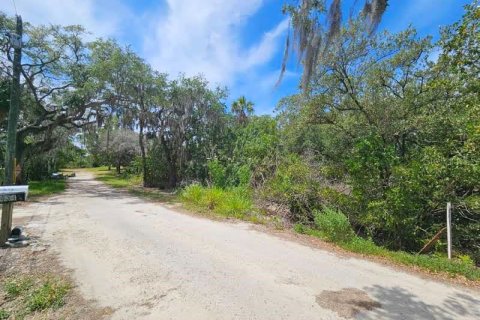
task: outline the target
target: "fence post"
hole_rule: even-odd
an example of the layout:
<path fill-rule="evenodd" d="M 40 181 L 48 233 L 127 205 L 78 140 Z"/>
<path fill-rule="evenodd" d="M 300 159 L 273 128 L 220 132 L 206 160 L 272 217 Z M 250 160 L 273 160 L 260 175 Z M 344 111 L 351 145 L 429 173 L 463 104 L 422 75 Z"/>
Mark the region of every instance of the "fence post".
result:
<path fill-rule="evenodd" d="M 451 259 L 452 257 L 452 246 L 451 223 L 451 204 L 449 201 L 447 204 L 447 245 L 448 255 L 448 259 Z"/>

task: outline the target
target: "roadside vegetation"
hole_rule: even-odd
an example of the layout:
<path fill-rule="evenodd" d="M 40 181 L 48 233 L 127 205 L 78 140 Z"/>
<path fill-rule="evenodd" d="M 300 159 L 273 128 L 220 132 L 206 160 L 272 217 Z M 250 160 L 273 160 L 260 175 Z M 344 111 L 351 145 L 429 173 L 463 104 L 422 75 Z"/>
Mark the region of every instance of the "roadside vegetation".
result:
<path fill-rule="evenodd" d="M 400 263 L 477 279 L 480 261 L 480 115 L 478 49 L 480 45 L 480 4 L 477 0 L 465 7 L 465 14 L 459 21 L 441 29 L 438 41 L 419 36 L 414 27 L 395 33 L 385 30 L 374 32 L 386 7 L 386 1 L 368 2 L 362 13 L 342 23 L 340 0 L 326 10 L 325 1 L 308 1 L 284 7 L 295 30 L 299 60 L 303 65 L 302 90 L 279 101 L 274 115 L 255 115 L 253 102 L 243 95 L 227 105 L 228 89 L 213 86 L 202 76 L 171 77 L 155 70 L 127 46 L 122 46 L 113 40 L 95 39 L 85 44 L 82 27 L 42 27 L 29 25 L 26 29 L 25 61 L 31 62 L 22 74 L 26 80 L 53 75 L 60 81 L 31 81 L 22 92 L 24 101 L 32 101 L 21 112 L 22 128 L 19 132 L 18 157 L 23 181 L 38 181 L 49 177 L 51 171 L 71 167 L 97 167 L 98 179 L 115 188 L 124 188 L 137 195 L 159 200 L 179 198 L 188 206 L 220 216 L 257 221 L 281 221 L 284 226 L 294 225 L 297 231 L 331 241 L 348 250 L 382 257 Z M 446 261 L 445 236 L 423 255 L 416 254 L 445 226 L 446 202 L 453 203 L 453 238 L 454 260 Z M 3 74 L 0 79 L 0 102 L 7 107 L 9 83 Z M 1 14 L 0 28 L 12 31 L 13 19 Z M 329 32 L 317 25 L 329 10 Z M 52 109 L 47 103 L 61 100 L 65 105 Z M 7 62 L 9 46 L 4 46 L 2 52 Z M 114 171 L 104 171 L 104 166 L 110 166 Z"/>
<path fill-rule="evenodd" d="M 70 283 L 63 279 L 53 276 L 46 276 L 36 277 L 32 275 L 9 276 L 2 284 L 3 294 L 2 308 L 0 306 L 0 319 L 22 319 L 35 313 L 41 313 L 49 310 L 55 310 L 63 306 L 66 302 L 66 297 L 69 292 L 71 287 Z"/>
<path fill-rule="evenodd" d="M 295 223 L 292 228 L 295 232 L 319 238 L 332 243 L 347 251 L 357 253 L 365 256 L 378 257 L 396 264 L 417 267 L 433 274 L 443 274 L 449 277 L 461 276 L 472 281 L 480 281 L 480 268 L 476 267 L 474 262 L 469 255 L 459 255 L 452 260 L 447 259 L 445 250 L 438 250 L 436 254 L 422 255 L 400 251 L 393 251 L 376 244 L 370 239 L 359 236 L 355 233 L 347 216 L 338 210 L 325 207 L 323 209 L 314 211 L 314 224 Z M 254 203 L 251 189 L 241 187 L 226 189 L 215 187 L 207 187 L 196 184 L 190 185 L 176 193 L 166 196 L 164 192 L 154 189 L 142 192 L 140 176 L 126 173 L 119 175 L 105 167 L 87 169 L 96 174 L 96 179 L 114 188 L 122 188 L 137 196 L 162 202 L 181 202 L 190 212 L 217 218 L 233 218 L 270 226 L 276 229 L 286 229 L 291 228 L 275 216 L 266 215 L 263 210 Z M 440 242 L 437 247 L 444 247 L 446 243 Z"/>
<path fill-rule="evenodd" d="M 50 196 L 64 191 L 67 183 L 66 180 L 44 180 L 40 181 L 28 181 L 29 189 L 29 198 L 36 198 L 46 196 Z"/>
<path fill-rule="evenodd" d="M 447 274 L 452 277 L 460 275 L 469 280 L 480 281 L 480 268 L 476 267 L 473 260 L 467 255 L 459 256 L 452 260 L 447 259 L 446 254 L 437 253 L 430 255 L 424 255 L 414 254 L 402 251 L 393 251 L 381 246 L 376 245 L 371 239 L 362 238 L 355 234 L 347 217 L 341 212 L 329 208 L 325 208 L 321 211 L 315 212 L 315 221 L 313 225 L 306 226 L 301 224 L 294 224 L 294 230 L 299 233 L 317 237 L 335 243 L 340 247 L 348 251 L 358 253 L 367 256 L 374 256 L 383 258 L 389 261 L 403 265 L 419 267 L 430 272 Z"/>

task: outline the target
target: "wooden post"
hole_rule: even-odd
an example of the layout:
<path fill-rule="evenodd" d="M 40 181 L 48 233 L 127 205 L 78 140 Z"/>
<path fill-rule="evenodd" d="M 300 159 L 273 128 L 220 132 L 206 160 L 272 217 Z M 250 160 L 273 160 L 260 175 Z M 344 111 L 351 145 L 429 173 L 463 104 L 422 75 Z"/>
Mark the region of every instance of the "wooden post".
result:
<path fill-rule="evenodd" d="M 22 19 L 18 14 L 16 17 L 16 33 L 10 36 L 11 43 L 14 49 L 13 72 L 13 76 L 10 95 L 10 105 L 8 117 L 7 140 L 7 147 L 5 159 L 5 184 L 6 186 L 15 184 L 14 176 L 15 174 L 15 157 L 16 149 L 17 127 L 20 99 L 21 94 L 20 89 L 21 58 L 22 40 L 23 28 Z M 10 234 L 12 221 L 13 203 L 7 203 L 2 205 L 2 219 L 0 229 L 0 245 L 4 245 Z"/>
<path fill-rule="evenodd" d="M 447 243 L 448 259 L 451 259 L 452 257 L 452 248 L 451 225 L 451 204 L 449 201 L 447 204 Z"/>
<path fill-rule="evenodd" d="M 445 227 L 443 228 L 435 234 L 435 236 L 426 244 L 424 246 L 418 253 L 419 254 L 423 254 L 428 252 L 435 244 L 440 238 L 447 228 Z"/>

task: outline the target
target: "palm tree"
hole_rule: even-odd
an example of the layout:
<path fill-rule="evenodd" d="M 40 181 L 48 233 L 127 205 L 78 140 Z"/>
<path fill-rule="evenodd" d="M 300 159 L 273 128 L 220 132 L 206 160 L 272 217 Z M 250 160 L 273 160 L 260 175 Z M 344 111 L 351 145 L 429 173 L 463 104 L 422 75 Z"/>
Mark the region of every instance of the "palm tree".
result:
<path fill-rule="evenodd" d="M 232 103 L 231 112 L 237 117 L 237 121 L 241 124 L 245 124 L 247 121 L 249 115 L 253 114 L 254 108 L 254 104 L 250 101 L 247 100 L 245 96 L 242 96 Z"/>
<path fill-rule="evenodd" d="M 317 61 L 322 52 L 339 33 L 342 22 L 342 0 L 332 0 L 328 10 L 326 9 L 328 0 L 298 0 L 298 5 L 286 5 L 283 12 L 290 15 L 290 25 L 293 30 L 293 47 L 291 41 L 290 30 L 287 36 L 284 55 L 279 79 L 277 83 L 280 83 L 285 72 L 289 54 L 292 48 L 296 50 L 299 63 L 303 64 L 302 87 L 306 90 Z M 388 4 L 388 0 L 366 0 L 359 15 L 366 22 L 366 29 L 369 33 L 373 33 L 379 24 Z M 352 18 L 352 12 L 357 1 L 355 1 L 350 13 L 350 18 Z"/>

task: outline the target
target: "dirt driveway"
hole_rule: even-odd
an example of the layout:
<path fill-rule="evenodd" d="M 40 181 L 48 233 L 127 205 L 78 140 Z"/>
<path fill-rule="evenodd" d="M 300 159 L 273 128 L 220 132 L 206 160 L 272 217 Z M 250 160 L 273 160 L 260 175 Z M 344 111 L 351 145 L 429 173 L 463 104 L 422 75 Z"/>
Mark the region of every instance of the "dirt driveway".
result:
<path fill-rule="evenodd" d="M 101 307 L 112 307 L 114 319 L 315 319 L 336 319 L 347 318 L 370 319 L 480 319 L 480 293 L 421 278 L 374 263 L 354 258 L 339 257 L 332 253 L 285 240 L 254 230 L 249 224 L 213 221 L 175 212 L 160 205 L 115 191 L 94 180 L 92 174 L 83 171 L 73 179 L 67 192 L 40 203 L 35 203 L 17 208 L 15 218 L 29 218 L 27 229 L 36 229 L 58 254 L 63 264 L 73 270 L 73 276 L 86 300 L 95 299 Z"/>

